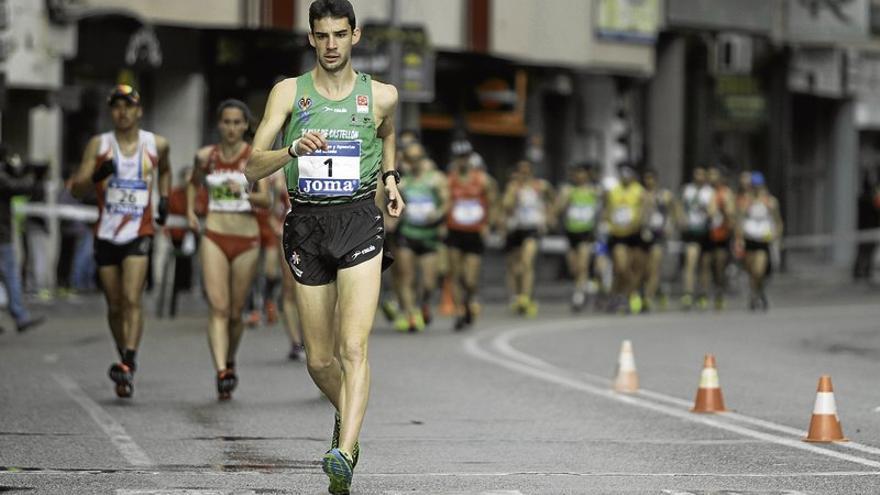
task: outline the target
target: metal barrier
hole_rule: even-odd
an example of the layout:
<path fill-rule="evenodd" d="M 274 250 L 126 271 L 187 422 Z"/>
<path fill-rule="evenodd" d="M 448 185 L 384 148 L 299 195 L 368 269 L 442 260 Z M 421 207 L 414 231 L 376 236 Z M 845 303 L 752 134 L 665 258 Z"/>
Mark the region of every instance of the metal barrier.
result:
<path fill-rule="evenodd" d="M 808 249 L 825 248 L 837 243 L 880 242 L 880 229 L 853 231 L 842 234 L 817 234 L 790 236 L 783 239 L 781 245 L 781 250 Z M 42 203 L 27 203 L 16 206 L 15 213 L 42 217 L 48 220 L 54 219 L 93 222 L 98 218 L 97 207 L 84 205 L 67 205 L 55 207 Z M 564 254 L 569 247 L 565 236 L 555 235 L 548 235 L 541 239 L 540 248 L 542 252 L 549 254 Z M 187 217 L 179 215 L 170 215 L 165 227 L 188 228 Z M 499 249 L 504 245 L 503 237 L 497 234 L 492 234 L 487 241 L 487 247 Z M 669 240 L 666 245 L 669 252 L 681 252 L 681 241 Z"/>

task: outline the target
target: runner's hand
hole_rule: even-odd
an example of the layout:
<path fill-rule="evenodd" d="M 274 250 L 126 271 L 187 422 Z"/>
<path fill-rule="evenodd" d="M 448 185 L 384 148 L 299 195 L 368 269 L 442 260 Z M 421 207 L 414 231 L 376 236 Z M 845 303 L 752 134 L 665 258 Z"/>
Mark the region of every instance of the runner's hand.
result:
<path fill-rule="evenodd" d="M 167 220 L 168 214 L 168 197 L 160 197 L 159 202 L 157 208 L 157 214 L 156 221 L 159 226 L 164 226 Z"/>
<path fill-rule="evenodd" d="M 197 215 L 193 212 L 189 212 L 187 216 L 190 229 L 194 232 L 200 232 L 200 223 Z"/>
<path fill-rule="evenodd" d="M 310 154 L 319 149 L 324 150 L 328 150 L 328 144 L 326 139 L 323 134 L 315 132 L 308 132 L 296 140 L 294 144 L 295 146 L 294 152 L 299 156 Z"/>
<path fill-rule="evenodd" d="M 115 166 L 113 160 L 106 160 L 98 166 L 95 170 L 92 175 L 92 182 L 97 183 L 102 181 L 111 175 L 115 174 Z"/>
<path fill-rule="evenodd" d="M 385 191 L 387 200 L 386 207 L 388 212 L 391 217 L 399 217 L 401 214 L 405 206 L 402 198 L 398 190 L 397 184 L 393 176 L 389 176 L 385 182 Z"/>

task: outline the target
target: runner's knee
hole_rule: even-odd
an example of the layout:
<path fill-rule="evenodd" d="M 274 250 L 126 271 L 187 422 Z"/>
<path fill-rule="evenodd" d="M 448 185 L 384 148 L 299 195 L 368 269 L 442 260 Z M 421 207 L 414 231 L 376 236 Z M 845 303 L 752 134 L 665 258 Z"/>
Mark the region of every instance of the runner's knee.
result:
<path fill-rule="evenodd" d="M 121 317 L 124 313 L 124 307 L 121 298 L 117 299 L 113 299 L 112 301 L 108 301 L 108 317 L 112 318 L 116 318 Z"/>
<path fill-rule="evenodd" d="M 344 363 L 362 363 L 366 361 L 367 350 L 366 341 L 353 341 L 343 343 L 340 350 L 340 356 Z"/>
<path fill-rule="evenodd" d="M 213 318 L 226 319 L 231 319 L 231 314 L 228 306 L 222 306 L 220 307 L 212 307 L 211 311 L 211 315 Z M 240 320 L 240 315 L 239 318 Z"/>
<path fill-rule="evenodd" d="M 141 294 L 132 294 L 128 293 L 124 294 L 122 299 L 123 307 L 128 311 L 135 309 L 140 309 L 141 303 Z"/>
<path fill-rule="evenodd" d="M 306 353 L 308 370 L 312 374 L 319 374 L 326 371 L 332 367 L 334 363 L 334 357 L 331 355 L 326 355 L 314 353 Z"/>

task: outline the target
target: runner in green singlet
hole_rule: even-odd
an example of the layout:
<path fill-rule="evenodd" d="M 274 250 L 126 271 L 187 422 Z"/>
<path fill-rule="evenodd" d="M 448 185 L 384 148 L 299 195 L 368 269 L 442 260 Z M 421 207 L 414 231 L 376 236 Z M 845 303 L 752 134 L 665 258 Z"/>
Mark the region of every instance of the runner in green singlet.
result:
<path fill-rule="evenodd" d="M 557 201 L 556 209 L 563 217 L 564 230 L 569 243 L 569 250 L 567 254 L 568 265 L 575 282 L 571 303 L 573 312 L 582 310 L 587 301 L 589 268 L 589 262 L 595 240 L 595 231 L 598 223 L 602 199 L 601 189 L 591 182 L 592 163 L 584 163 L 576 166 L 571 172 L 571 183 L 562 186 Z"/>
<path fill-rule="evenodd" d="M 395 328 L 400 331 L 422 331 L 431 320 L 430 302 L 437 282 L 437 251 L 440 244 L 440 229 L 449 207 L 449 192 L 445 176 L 437 170 L 434 162 L 425 156 L 417 160 L 411 174 L 404 177 L 400 185 L 402 195 L 408 206 L 399 226 L 398 247 L 396 262 L 400 264 L 401 286 L 401 296 L 404 313 L 395 321 Z M 416 282 L 417 271 L 422 273 L 417 286 Z M 420 145 L 413 144 L 410 148 L 422 149 Z"/>
<path fill-rule="evenodd" d="M 331 448 L 323 457 L 322 466 L 330 481 L 329 492 L 348 495 L 358 455 L 358 439 L 365 413 L 370 385 L 367 345 L 378 303 L 384 238 L 383 214 L 375 204 L 376 188 L 382 182 L 389 216 L 400 216 L 405 206 L 397 188 L 400 176 L 395 169 L 394 115 L 397 102 L 397 90 L 351 68 L 351 49 L 362 37 L 349 0 L 316 0 L 309 8 L 309 41 L 316 51 L 317 67 L 299 77 L 282 80 L 273 87 L 254 140 L 254 150 L 245 173 L 251 182 L 266 177 L 284 166 L 292 207 L 284 225 L 283 243 L 285 258 L 295 277 L 295 295 L 302 327 L 309 373 L 318 387 L 329 398 L 337 412 Z M 271 150 L 273 141 L 289 118 L 283 149 Z"/>

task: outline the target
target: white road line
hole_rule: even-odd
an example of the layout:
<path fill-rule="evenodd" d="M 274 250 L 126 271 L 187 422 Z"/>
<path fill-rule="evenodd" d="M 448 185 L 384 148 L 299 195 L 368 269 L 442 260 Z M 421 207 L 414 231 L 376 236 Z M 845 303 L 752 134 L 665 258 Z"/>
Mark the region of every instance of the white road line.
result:
<path fill-rule="evenodd" d="M 145 489 L 141 490 L 121 489 L 116 489 L 116 495 L 257 495 L 257 492 L 251 490 L 195 489 Z"/>
<path fill-rule="evenodd" d="M 880 471 L 831 471 L 797 472 L 735 473 L 711 472 L 690 473 L 682 472 L 660 472 L 648 473 L 626 472 L 524 472 L 447 472 L 425 473 L 372 473 L 368 472 L 358 473 L 358 478 L 408 478 L 431 477 L 443 478 L 518 477 L 582 477 L 586 478 L 617 477 L 621 478 L 634 477 L 659 478 L 788 478 L 855 477 L 880 477 Z M 107 473 L 97 470 L 86 470 L 76 471 L 47 469 L 40 471 L 0 471 L 0 478 L 47 476 L 87 476 L 92 477 L 104 474 L 109 476 L 128 475 L 164 475 L 167 471 L 133 469 Z M 324 473 L 319 470 L 290 472 L 280 471 L 273 473 L 263 471 L 172 471 L 175 476 L 251 477 L 284 476 L 325 477 Z"/>
<path fill-rule="evenodd" d="M 53 373 L 52 376 L 74 401 L 82 407 L 105 433 L 116 448 L 131 465 L 138 466 L 152 466 L 156 464 L 134 441 L 119 422 L 118 422 L 98 404 L 90 398 L 86 394 L 75 381 L 64 375 Z"/>
<path fill-rule="evenodd" d="M 826 477 L 866 477 L 875 476 L 880 477 L 880 471 L 824 471 L 796 473 L 786 472 L 752 473 L 715 473 L 711 472 L 693 473 L 671 472 L 645 473 L 619 472 L 598 472 L 590 473 L 568 472 L 521 472 L 465 473 L 461 472 L 451 473 L 359 473 L 358 477 L 372 477 L 383 478 L 406 477 L 514 477 L 522 476 L 531 477 L 583 477 L 587 478 L 600 477 L 614 477 L 683 478 L 687 477 L 696 478 L 799 478 Z"/>
<path fill-rule="evenodd" d="M 761 432 L 723 421 L 719 418 L 696 415 L 687 411 L 652 402 L 646 399 L 633 396 L 620 395 L 608 389 L 599 387 L 545 370 L 532 367 L 508 358 L 497 357 L 480 348 L 476 337 L 470 337 L 465 342 L 465 350 L 472 356 L 517 372 L 596 396 L 650 410 L 689 422 L 696 423 L 732 432 L 748 437 L 776 444 L 874 468 L 880 468 L 880 462 L 815 446 L 801 441 Z"/>
<path fill-rule="evenodd" d="M 451 491 L 439 492 L 435 490 L 431 490 L 430 492 L 417 492 L 409 491 L 405 492 L 397 491 L 387 491 L 382 495 L 400 495 L 424 493 L 429 493 L 432 495 L 524 495 L 519 490 L 501 490 L 479 491 L 480 492 L 472 491 Z"/>
<path fill-rule="evenodd" d="M 532 331 L 534 327 L 522 327 L 508 330 L 495 338 L 492 343 L 493 347 L 501 353 L 525 364 L 532 364 L 557 373 L 566 373 L 566 371 L 536 357 L 520 352 L 512 346 L 511 341 L 516 338 Z M 718 413 L 719 416 L 760 427 L 765 429 L 799 437 L 803 437 L 808 433 L 804 430 L 733 412 Z M 637 395 L 678 406 L 690 408 L 693 403 L 687 400 L 648 390 L 640 389 Z M 834 444 L 840 447 L 880 456 L 880 448 L 875 447 L 851 441 Z M 578 375 L 604 386 L 610 387 L 612 380 L 608 378 L 579 371 Z M 550 332 L 571 330 L 561 326 L 553 325 L 546 331 Z"/>

